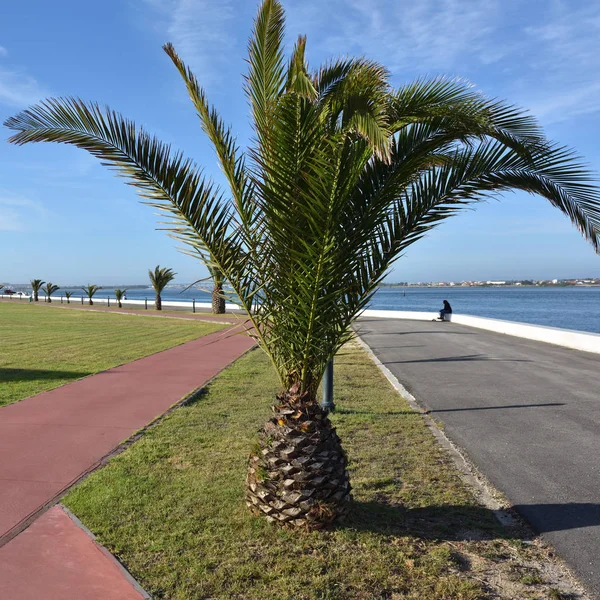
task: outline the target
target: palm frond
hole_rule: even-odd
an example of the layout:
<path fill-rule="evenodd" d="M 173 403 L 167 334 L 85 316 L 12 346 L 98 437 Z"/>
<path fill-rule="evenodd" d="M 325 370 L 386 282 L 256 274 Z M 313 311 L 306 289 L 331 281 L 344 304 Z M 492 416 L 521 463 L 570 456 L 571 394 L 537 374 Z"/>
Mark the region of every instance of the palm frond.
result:
<path fill-rule="evenodd" d="M 283 50 L 284 29 L 284 12 L 280 2 L 276 0 L 265 0 L 260 7 L 255 23 L 254 30 L 248 45 L 248 54 L 249 72 L 246 79 L 245 90 L 251 104 L 254 122 L 258 137 L 262 138 L 269 130 L 275 101 L 282 92 L 286 78 L 285 58 Z"/>

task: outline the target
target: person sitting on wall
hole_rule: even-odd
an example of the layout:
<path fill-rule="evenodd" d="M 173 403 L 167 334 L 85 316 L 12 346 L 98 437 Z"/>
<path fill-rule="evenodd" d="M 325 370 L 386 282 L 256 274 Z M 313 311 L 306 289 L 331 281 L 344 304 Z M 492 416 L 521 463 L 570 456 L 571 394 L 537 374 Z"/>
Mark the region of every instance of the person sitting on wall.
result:
<path fill-rule="evenodd" d="M 443 300 L 443 307 L 439 312 L 439 319 L 440 321 L 444 321 L 446 316 L 452 314 L 452 310 L 451 306 L 447 300 Z"/>

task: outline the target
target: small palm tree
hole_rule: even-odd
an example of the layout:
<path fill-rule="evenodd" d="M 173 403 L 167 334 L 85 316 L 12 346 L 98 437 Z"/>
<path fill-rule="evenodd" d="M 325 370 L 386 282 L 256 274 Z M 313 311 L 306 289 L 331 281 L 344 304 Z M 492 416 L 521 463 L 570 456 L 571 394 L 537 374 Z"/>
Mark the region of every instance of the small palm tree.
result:
<path fill-rule="evenodd" d="M 39 301 L 39 292 L 45 282 L 39 279 L 33 279 L 35 280 L 31 280 L 30 284 L 32 289 L 33 297 L 34 301 L 37 302 Z"/>
<path fill-rule="evenodd" d="M 9 140 L 17 144 L 46 141 L 71 144 L 87 150 L 128 178 L 149 204 L 167 214 L 170 231 L 206 263 L 219 267 L 253 326 L 253 334 L 271 359 L 282 383 L 274 414 L 265 424 L 249 463 L 245 497 L 252 510 L 278 523 L 305 528 L 319 528 L 349 510 L 350 488 L 345 451 L 326 413 L 319 405 L 317 393 L 327 363 L 353 335 L 352 326 L 389 270 L 406 249 L 447 218 L 484 199 L 514 188 L 542 196 L 568 216 L 597 251 L 600 247 L 600 200 L 590 173 L 569 150 L 548 141 L 532 117 L 511 105 L 484 97 L 462 81 L 443 78 L 418 80 L 394 90 L 385 67 L 364 58 L 342 58 L 310 72 L 305 57 L 306 38 L 300 36 L 288 59 L 284 53 L 284 14 L 279 0 L 263 0 L 250 41 L 246 90 L 252 110 L 254 137 L 246 153 L 207 99 L 197 80 L 169 43 L 164 47 L 184 81 L 205 133 L 213 144 L 230 191 L 228 195 L 189 160 L 114 111 L 75 99 L 50 99 L 5 121 L 16 132 Z"/>
<path fill-rule="evenodd" d="M 125 295 L 127 290 L 123 289 L 116 289 L 114 291 L 115 293 L 115 297 L 117 301 L 119 309 L 120 308 L 122 308 L 122 301 Z"/>
<path fill-rule="evenodd" d="M 213 285 L 213 288 L 211 293 L 212 297 L 212 310 L 213 314 L 225 314 L 226 300 L 224 293 L 223 285 L 225 279 L 222 271 L 218 267 L 209 265 L 207 265 Z"/>
<path fill-rule="evenodd" d="M 51 304 L 51 294 L 55 292 L 60 289 L 57 285 L 50 283 L 52 282 L 47 282 L 49 283 L 46 283 L 45 287 L 42 288 L 47 297 L 47 302 Z"/>
<path fill-rule="evenodd" d="M 162 310 L 162 301 L 161 294 L 166 285 L 172 281 L 176 274 L 169 268 L 161 268 L 158 264 L 153 271 L 151 270 L 148 271 L 149 277 L 156 294 L 155 303 L 156 310 Z"/>
<path fill-rule="evenodd" d="M 98 291 L 102 289 L 102 287 L 95 285 L 88 284 L 88 286 L 86 287 L 81 287 L 82 291 L 86 294 L 89 300 L 89 305 L 93 305 L 93 297 L 97 292 Z"/>
<path fill-rule="evenodd" d="M 70 299 L 73 293 L 72 291 L 66 291 L 64 292 L 67 302 L 67 304 L 70 304 Z"/>

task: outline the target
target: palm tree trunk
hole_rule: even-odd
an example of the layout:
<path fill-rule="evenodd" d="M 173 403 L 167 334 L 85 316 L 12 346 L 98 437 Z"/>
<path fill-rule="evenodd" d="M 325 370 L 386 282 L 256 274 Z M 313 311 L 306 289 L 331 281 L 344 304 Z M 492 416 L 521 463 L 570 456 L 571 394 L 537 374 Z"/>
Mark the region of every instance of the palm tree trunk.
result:
<path fill-rule="evenodd" d="M 39 300 L 38 292 L 36 291 L 33 292 L 34 296 L 34 301 L 36 302 L 40 301 Z"/>
<path fill-rule="evenodd" d="M 246 485 L 247 504 L 255 514 L 263 514 L 269 520 L 289 527 L 313 530 L 322 528 L 334 520 L 347 514 L 351 497 L 346 455 L 342 448 L 340 440 L 327 416 L 316 400 L 307 400 L 307 394 L 301 396 L 291 390 L 277 396 L 278 406 L 273 407 L 274 415 L 265 425 L 259 436 L 259 442 L 250 457 Z"/>
<path fill-rule="evenodd" d="M 90 306 L 94 304 L 93 303 L 92 297 L 89 297 L 89 304 Z"/>
<path fill-rule="evenodd" d="M 162 311 L 162 302 L 161 295 L 159 294 L 156 295 L 155 304 L 156 310 L 160 311 L 161 309 Z"/>
<path fill-rule="evenodd" d="M 118 301 L 118 307 L 121 308 L 122 308 L 122 303 L 120 299 Z"/>
<path fill-rule="evenodd" d="M 51 298 L 52 297 L 48 296 L 47 301 L 49 303 L 51 303 Z"/>
<path fill-rule="evenodd" d="M 223 287 L 219 285 L 214 287 L 212 294 L 212 310 L 213 314 L 225 314 L 225 299 L 223 295 Z"/>

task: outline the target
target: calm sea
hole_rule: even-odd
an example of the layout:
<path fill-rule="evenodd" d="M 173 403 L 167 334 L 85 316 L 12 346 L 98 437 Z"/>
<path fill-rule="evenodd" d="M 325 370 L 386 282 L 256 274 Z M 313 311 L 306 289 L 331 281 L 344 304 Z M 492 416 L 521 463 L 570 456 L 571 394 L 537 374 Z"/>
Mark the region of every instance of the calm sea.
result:
<path fill-rule="evenodd" d="M 454 312 L 501 319 L 600 333 L 600 287 L 576 287 L 554 288 L 520 287 L 498 287 L 494 288 L 382 288 L 374 296 L 370 307 L 376 309 L 422 311 L 438 311 L 442 306 L 442 300 L 447 299 L 453 307 Z M 176 289 L 167 289 L 163 294 L 163 300 L 186 301 L 210 302 L 210 294 L 193 288 L 182 293 Z M 150 304 L 154 298 L 153 289 L 132 289 L 127 292 L 128 299 L 141 299 L 148 298 Z M 100 297 L 114 296 L 114 289 L 105 288 L 96 294 Z M 77 290 L 74 295 L 79 296 L 81 291 Z"/>

